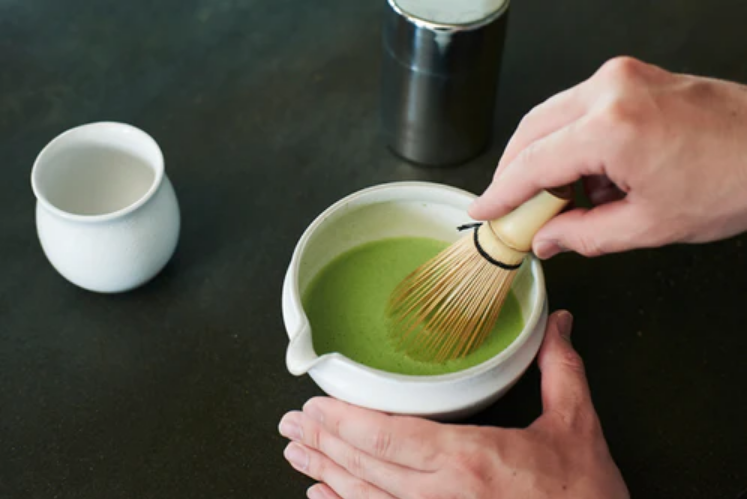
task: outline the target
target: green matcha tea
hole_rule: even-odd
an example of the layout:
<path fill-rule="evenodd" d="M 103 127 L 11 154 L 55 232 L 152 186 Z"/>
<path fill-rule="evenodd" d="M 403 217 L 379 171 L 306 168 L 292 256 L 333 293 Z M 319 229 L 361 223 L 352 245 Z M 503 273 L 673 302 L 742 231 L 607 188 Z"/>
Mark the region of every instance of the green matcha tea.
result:
<path fill-rule="evenodd" d="M 494 329 L 483 345 L 468 356 L 443 363 L 432 363 L 416 360 L 397 350 L 388 334 L 385 310 L 390 295 L 399 282 L 419 266 L 446 247 L 446 243 L 430 239 L 405 237 L 379 240 L 356 247 L 332 260 L 311 282 L 303 297 L 303 304 L 310 321 L 314 347 L 318 355 L 333 352 L 338 352 L 360 363 L 389 372 L 416 375 L 440 374 L 462 370 L 482 362 L 502 351 L 520 334 L 523 324 L 520 307 L 512 291 L 508 296 Z"/>

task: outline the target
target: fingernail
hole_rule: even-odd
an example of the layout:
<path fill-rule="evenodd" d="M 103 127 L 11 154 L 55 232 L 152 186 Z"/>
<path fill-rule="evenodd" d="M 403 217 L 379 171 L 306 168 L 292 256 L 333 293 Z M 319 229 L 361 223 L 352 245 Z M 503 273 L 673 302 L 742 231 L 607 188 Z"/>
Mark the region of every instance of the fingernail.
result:
<path fill-rule="evenodd" d="M 300 470 L 306 470 L 309 460 L 307 452 L 297 444 L 291 443 L 286 448 L 284 452 L 284 457 L 296 468 Z"/>
<path fill-rule="evenodd" d="M 323 413 L 318 409 L 314 403 L 310 403 L 303 407 L 303 412 L 313 419 L 319 422 L 319 423 L 323 423 L 324 419 Z"/>
<path fill-rule="evenodd" d="M 539 258 L 543 260 L 548 259 L 558 254 L 567 250 L 555 241 L 539 241 L 536 245 L 535 251 L 535 255 Z"/>
<path fill-rule="evenodd" d="M 302 440 L 303 434 L 302 429 L 296 422 L 288 420 L 284 418 L 281 422 L 279 428 L 280 434 L 292 440 Z"/>
<path fill-rule="evenodd" d="M 320 487 L 316 486 L 311 486 L 307 491 L 307 498 L 310 499 L 326 499 L 327 497 L 326 495 Z"/>
<path fill-rule="evenodd" d="M 573 317 L 568 311 L 564 311 L 559 314 L 557 321 L 557 325 L 559 332 L 560 336 L 567 341 L 570 342 L 570 338 L 572 330 L 573 321 Z"/>

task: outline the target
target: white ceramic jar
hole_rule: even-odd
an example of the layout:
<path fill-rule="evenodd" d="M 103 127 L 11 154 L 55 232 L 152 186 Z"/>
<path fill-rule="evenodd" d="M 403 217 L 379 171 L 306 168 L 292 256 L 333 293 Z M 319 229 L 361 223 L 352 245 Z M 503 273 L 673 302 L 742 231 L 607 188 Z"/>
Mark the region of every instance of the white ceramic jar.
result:
<path fill-rule="evenodd" d="M 38 155 L 32 169 L 31 182 L 36 201 L 36 229 L 45 255 L 57 271 L 72 283 L 91 291 L 109 293 L 128 291 L 147 282 L 160 272 L 174 254 L 180 230 L 180 213 L 175 192 L 165 172 L 162 152 L 153 138 L 141 130 L 126 124 L 100 121 L 68 130 L 51 141 Z"/>
<path fill-rule="evenodd" d="M 313 333 L 302 304 L 303 293 L 316 274 L 328 263 L 343 252 L 369 241 L 396 236 L 423 236 L 453 242 L 459 237 L 458 226 L 472 221 L 465 212 L 475 195 L 452 187 L 424 182 L 397 182 L 364 189 L 335 203 L 316 218 L 298 241 L 285 277 L 282 299 L 282 312 L 289 340 L 286 356 L 287 369 L 295 376 L 307 374 L 329 395 L 353 404 L 390 413 L 422 416 L 437 419 L 454 419 L 472 414 L 486 407 L 501 397 L 516 383 L 532 362 L 543 340 L 548 312 L 543 272 L 539 261 L 531 255 L 519 271 L 512 288 L 520 304 L 525 326 L 516 340 L 503 351 L 483 363 L 459 372 L 428 376 L 413 376 L 389 373 L 360 364 L 339 353 L 317 355 L 313 346 Z"/>

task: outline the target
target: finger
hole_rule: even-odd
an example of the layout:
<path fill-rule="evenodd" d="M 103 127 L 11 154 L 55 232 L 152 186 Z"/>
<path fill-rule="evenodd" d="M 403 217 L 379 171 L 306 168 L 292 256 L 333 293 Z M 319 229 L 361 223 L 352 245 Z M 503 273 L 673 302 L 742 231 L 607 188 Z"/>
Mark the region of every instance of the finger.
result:
<path fill-rule="evenodd" d="M 308 499 L 342 499 L 339 495 L 332 490 L 327 484 L 319 483 L 314 485 L 307 490 L 307 495 Z"/>
<path fill-rule="evenodd" d="M 335 463 L 345 469 L 354 476 L 372 484 L 396 496 L 400 497 L 405 494 L 419 477 L 420 472 L 378 459 L 332 435 L 318 422 L 302 412 L 290 412 L 283 417 L 280 424 L 280 431 L 283 435 L 320 452 Z"/>
<path fill-rule="evenodd" d="M 523 118 L 509 141 L 497 167 L 495 178 L 499 177 L 503 171 L 502 167 L 515 159 L 519 152 L 531 143 L 565 126 L 581 117 L 586 111 L 586 104 L 582 96 L 582 85 L 577 85 L 554 95 L 528 112 Z"/>
<path fill-rule="evenodd" d="M 541 259 L 548 259 L 562 251 L 572 251 L 588 257 L 592 257 L 624 251 L 648 244 L 646 233 L 648 217 L 627 200 L 623 199 L 598 206 L 590 210 L 579 208 L 558 215 L 545 224 L 536 234 L 533 241 L 533 249 L 536 256 Z"/>
<path fill-rule="evenodd" d="M 573 318 L 567 311 L 560 311 L 552 314 L 549 318 L 545 337 L 537 360 L 541 371 L 541 386 L 543 409 L 543 414 L 547 414 L 560 417 L 563 422 L 573 427 L 586 424 L 595 413 L 592 404 L 588 385 L 585 374 L 583 361 L 571 345 L 570 338 Z"/>
<path fill-rule="evenodd" d="M 293 467 L 298 471 L 318 481 L 326 483 L 338 496 L 347 499 L 394 499 L 391 495 L 369 483 L 354 476 L 337 464 L 319 452 L 296 442 L 291 442 L 284 451 L 284 456 Z"/>
<path fill-rule="evenodd" d="M 586 111 L 587 105 L 584 98 L 584 86 L 586 82 L 580 84 L 560 92 L 554 95 L 528 112 L 522 119 L 507 145 L 497 166 L 493 180 L 493 184 L 500 178 L 507 165 L 514 161 L 521 152 L 532 143 L 564 127 L 582 117 Z M 477 219 L 496 218 L 485 212 L 490 205 L 483 206 L 484 197 L 490 197 L 491 192 L 489 188 L 469 209 L 470 216 Z"/>
<path fill-rule="evenodd" d="M 596 133 L 588 125 L 589 119 L 583 117 L 548 135 L 533 142 L 521 151 L 511 163 L 506 165 L 499 179 L 493 181 L 484 194 L 474 202 L 469 211 L 470 216 L 479 220 L 495 219 L 511 211 L 544 189 L 555 188 L 570 184 L 588 175 L 605 173 L 603 158 L 604 154 L 605 138 L 598 138 Z"/>
<path fill-rule="evenodd" d="M 439 454 L 450 434 L 449 426 L 415 417 L 392 416 L 354 406 L 329 397 L 317 397 L 308 401 L 303 408 L 304 413 L 321 423 L 330 433 L 362 451 L 381 460 L 423 471 L 433 471 L 437 469 L 437 461 Z"/>

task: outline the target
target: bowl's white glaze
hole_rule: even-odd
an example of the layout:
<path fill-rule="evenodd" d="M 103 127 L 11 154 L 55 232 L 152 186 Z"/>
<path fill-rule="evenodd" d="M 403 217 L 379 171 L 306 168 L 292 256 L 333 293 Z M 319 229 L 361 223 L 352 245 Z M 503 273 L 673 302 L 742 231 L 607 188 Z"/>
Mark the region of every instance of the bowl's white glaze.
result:
<path fill-rule="evenodd" d="M 156 142 L 143 131 L 126 124 L 104 122 L 83 125 L 64 132 L 49 143 L 36 158 L 31 175 L 32 188 L 36 198 L 36 228 L 43 251 L 54 268 L 69 281 L 87 290 L 107 293 L 127 291 L 143 284 L 159 273 L 171 257 L 176 247 L 180 230 L 180 213 L 175 192 L 164 170 L 163 156 Z"/>
<path fill-rule="evenodd" d="M 314 220 L 298 241 L 285 277 L 282 300 L 283 317 L 290 342 L 286 354 L 287 369 L 296 376 L 308 373 L 322 390 L 333 397 L 357 405 L 390 413 L 414 415 L 442 419 L 464 417 L 485 408 L 506 393 L 519 379 L 533 360 L 543 339 L 548 312 L 543 273 L 540 262 L 532 257 L 521 267 L 512 287 L 520 304 L 525 324 L 523 331 L 509 347 L 484 363 L 459 372 L 430 376 L 412 376 L 390 373 L 368 367 L 337 353 L 318 356 L 313 348 L 312 331 L 302 306 L 301 297 L 306 287 L 317 273 L 336 256 L 360 244 L 377 239 L 400 236 L 426 236 L 450 242 L 459 238 L 458 226 L 472 221 L 465 213 L 475 195 L 444 185 L 422 182 L 396 182 L 363 189 L 335 203 Z"/>

